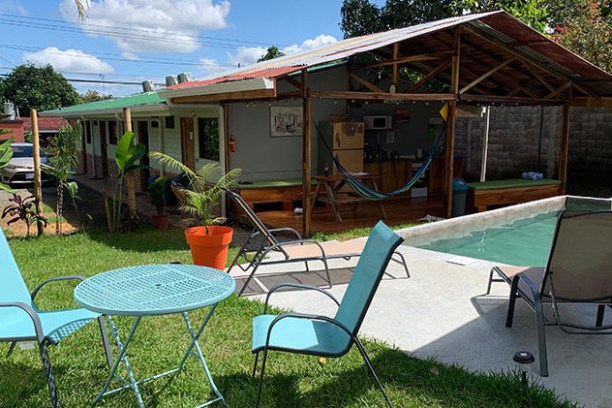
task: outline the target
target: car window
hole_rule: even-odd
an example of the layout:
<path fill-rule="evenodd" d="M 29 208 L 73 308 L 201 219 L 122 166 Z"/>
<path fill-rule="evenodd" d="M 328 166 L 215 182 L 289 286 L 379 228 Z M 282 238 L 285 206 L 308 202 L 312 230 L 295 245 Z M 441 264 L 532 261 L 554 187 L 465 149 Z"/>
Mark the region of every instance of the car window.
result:
<path fill-rule="evenodd" d="M 12 145 L 13 155 L 16 158 L 33 157 L 33 148 L 32 146 L 24 145 Z M 41 148 L 40 151 L 40 158 L 45 157 L 45 155 Z"/>

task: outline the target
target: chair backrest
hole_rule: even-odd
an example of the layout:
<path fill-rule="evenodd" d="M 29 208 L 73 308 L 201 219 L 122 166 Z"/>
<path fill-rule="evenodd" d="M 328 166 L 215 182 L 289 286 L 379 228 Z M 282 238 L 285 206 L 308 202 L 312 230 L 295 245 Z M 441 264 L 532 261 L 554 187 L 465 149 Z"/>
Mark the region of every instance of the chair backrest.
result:
<path fill-rule="evenodd" d="M 546 274 L 541 286 L 541 295 L 548 296 L 553 289 L 556 300 L 583 302 L 598 302 L 609 303 L 612 295 L 612 211 L 581 212 L 573 211 L 564 211 L 559 216 L 551 251 L 546 270 Z"/>
<path fill-rule="evenodd" d="M 235 203 L 245 214 L 249 220 L 271 246 L 277 245 L 279 242 L 255 213 L 248 205 L 240 195 L 230 190 L 225 190 L 226 192 Z"/>
<path fill-rule="evenodd" d="M 370 234 L 337 312 L 335 318 L 344 325 L 356 335 L 365 316 L 393 253 L 403 240 L 380 220 Z"/>
<path fill-rule="evenodd" d="M 4 234 L 0 228 L 0 302 L 22 302 L 31 305 L 31 298 L 27 287 L 18 267 Z"/>

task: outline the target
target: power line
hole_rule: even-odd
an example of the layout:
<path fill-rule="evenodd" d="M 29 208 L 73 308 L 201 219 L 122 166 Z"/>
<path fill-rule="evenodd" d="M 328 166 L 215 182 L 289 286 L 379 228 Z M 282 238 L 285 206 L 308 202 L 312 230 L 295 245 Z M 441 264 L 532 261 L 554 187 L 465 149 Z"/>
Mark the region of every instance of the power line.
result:
<path fill-rule="evenodd" d="M 124 81 L 99 80 L 87 79 L 65 78 L 67 82 L 84 83 L 109 84 L 126 85 L 142 85 L 142 82 Z M 156 86 L 165 86 L 165 83 L 155 83 Z M 0 76 L 7 77 L 11 74 L 0 74 Z"/>
<path fill-rule="evenodd" d="M 206 46 L 233 49 L 240 45 L 261 46 L 267 46 L 271 44 L 270 42 L 264 42 L 245 40 L 238 40 L 226 38 L 195 35 L 177 32 L 167 31 L 160 34 L 156 34 L 151 30 L 85 23 L 81 24 L 85 29 L 74 27 L 60 20 L 57 20 L 4 14 L 14 19 L 4 18 L 0 18 L 0 23 L 28 28 L 45 29 L 55 31 L 78 33 L 85 31 L 86 33 L 104 36 L 161 42 L 200 46 L 200 40 L 204 40 Z M 176 37 L 190 38 L 194 41 L 186 41 Z M 40 21 L 47 21 L 52 23 L 40 23 Z M 282 46 L 287 44 L 276 43 Z"/>

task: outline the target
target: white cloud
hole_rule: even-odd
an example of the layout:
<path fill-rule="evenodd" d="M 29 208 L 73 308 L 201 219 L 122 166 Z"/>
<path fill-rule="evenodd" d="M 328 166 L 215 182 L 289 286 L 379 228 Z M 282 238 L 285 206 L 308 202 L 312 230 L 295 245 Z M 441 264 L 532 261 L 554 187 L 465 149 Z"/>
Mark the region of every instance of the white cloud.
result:
<path fill-rule="evenodd" d="M 198 75 L 198 80 L 218 77 L 223 75 L 227 72 L 233 70 L 225 65 L 221 65 L 217 59 L 212 58 L 201 58 L 199 61 L 200 65 Z"/>
<path fill-rule="evenodd" d="M 80 50 L 73 49 L 61 50 L 55 47 L 49 47 L 41 51 L 32 53 L 25 53 L 23 57 L 23 61 L 32 63 L 38 66 L 44 66 L 48 64 L 52 65 L 55 70 L 61 72 L 68 72 L 91 73 L 103 74 L 113 72 L 113 67 L 107 63 L 100 60 L 94 56 L 86 53 Z"/>
<path fill-rule="evenodd" d="M 26 8 L 22 6 L 19 2 L 11 1 L 0 1 L 0 13 L 17 13 L 22 16 L 28 16 L 28 12 Z"/>
<path fill-rule="evenodd" d="M 82 28 L 88 34 L 94 36 L 103 36 L 115 42 L 123 52 L 134 53 L 144 51 L 192 52 L 200 47 L 201 43 L 197 36 L 200 31 L 219 29 L 225 27 L 230 8 L 230 0 L 159 0 L 155 1 L 147 0 L 92 0 L 86 13 L 87 19 Z M 60 7 L 63 17 L 68 21 L 75 21 L 76 9 L 74 0 L 63 0 Z M 122 29 L 108 27 L 122 27 Z"/>
<path fill-rule="evenodd" d="M 228 63 L 237 67 L 239 63 L 241 67 L 253 64 L 267 52 L 267 47 L 239 47 L 235 53 L 229 53 L 227 59 Z M 279 50 L 286 55 L 291 55 L 317 48 L 337 42 L 337 39 L 332 36 L 324 34 L 321 34 L 315 38 L 306 40 L 299 44 L 290 45 Z"/>

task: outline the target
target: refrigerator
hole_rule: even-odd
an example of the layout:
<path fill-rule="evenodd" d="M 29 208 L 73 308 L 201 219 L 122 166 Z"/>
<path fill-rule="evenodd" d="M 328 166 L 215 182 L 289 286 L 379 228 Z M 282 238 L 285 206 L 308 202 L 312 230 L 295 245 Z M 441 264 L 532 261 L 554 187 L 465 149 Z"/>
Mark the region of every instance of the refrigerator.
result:
<path fill-rule="evenodd" d="M 325 175 L 325 166 L 327 165 L 330 175 L 338 174 L 337 170 L 332 159 L 332 153 L 347 171 L 354 173 L 363 172 L 364 140 L 364 122 L 327 122 L 321 124 L 319 127 L 323 133 L 323 137 L 331 149 L 331 153 L 325 146 L 326 145 L 319 140 L 319 175 Z"/>

